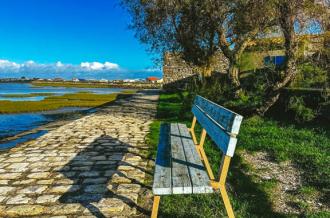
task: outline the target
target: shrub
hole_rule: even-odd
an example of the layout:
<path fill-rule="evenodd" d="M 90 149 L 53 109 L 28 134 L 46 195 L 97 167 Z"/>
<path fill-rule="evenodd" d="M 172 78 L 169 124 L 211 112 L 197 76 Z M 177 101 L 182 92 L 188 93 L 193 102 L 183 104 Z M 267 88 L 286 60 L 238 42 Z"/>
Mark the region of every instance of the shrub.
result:
<path fill-rule="evenodd" d="M 316 117 L 316 113 L 310 108 L 306 107 L 304 101 L 302 97 L 300 97 L 294 96 L 290 98 L 288 106 L 288 109 L 294 113 L 295 115 L 295 120 L 298 122 L 307 122 L 312 120 Z"/>

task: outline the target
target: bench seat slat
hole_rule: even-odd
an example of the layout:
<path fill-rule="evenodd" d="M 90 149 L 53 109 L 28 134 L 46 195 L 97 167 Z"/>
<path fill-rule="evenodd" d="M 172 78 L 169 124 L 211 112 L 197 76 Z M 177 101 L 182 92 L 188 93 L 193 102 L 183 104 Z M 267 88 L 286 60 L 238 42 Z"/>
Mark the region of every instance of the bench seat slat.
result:
<path fill-rule="evenodd" d="M 172 125 L 162 124 L 161 127 L 160 139 L 158 147 L 155 170 L 154 178 L 153 191 L 155 195 L 185 194 L 200 193 L 212 193 L 213 189 L 210 185 L 208 176 L 204 166 L 200 159 L 188 129 L 185 124 L 170 124 Z"/>
<path fill-rule="evenodd" d="M 172 123 L 171 126 L 171 130 L 170 141 L 171 145 L 172 165 L 172 193 L 175 194 L 188 194 L 192 193 L 192 187 L 191 180 L 189 174 L 187 163 L 182 142 L 181 137 L 178 126 L 176 123 Z"/>
<path fill-rule="evenodd" d="M 169 143 L 169 138 L 170 130 L 169 126 L 170 125 L 162 124 L 160 128 L 160 135 L 157 153 L 156 163 L 154 177 L 153 190 L 154 194 L 159 195 L 173 194 L 172 193 L 171 182 L 171 153 Z"/>
<path fill-rule="evenodd" d="M 192 192 L 195 193 L 213 193 L 213 188 L 211 187 L 209 178 L 205 170 L 205 168 L 198 154 L 194 144 L 192 140 L 188 129 L 186 125 L 184 124 L 178 124 L 182 140 L 183 146 L 185 151 L 186 159 L 189 171 L 191 177 L 192 187 Z"/>

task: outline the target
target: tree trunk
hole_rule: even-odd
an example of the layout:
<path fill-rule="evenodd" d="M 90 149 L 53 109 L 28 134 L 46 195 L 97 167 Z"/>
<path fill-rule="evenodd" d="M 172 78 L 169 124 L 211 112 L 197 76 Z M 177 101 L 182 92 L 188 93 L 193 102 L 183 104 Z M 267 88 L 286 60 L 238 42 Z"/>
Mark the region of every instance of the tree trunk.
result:
<path fill-rule="evenodd" d="M 239 66 L 239 61 L 241 54 L 239 53 L 240 54 L 235 54 L 234 57 L 229 60 L 230 64 L 229 65 L 229 74 L 228 74 L 232 87 L 234 91 L 234 97 L 237 99 L 242 91 L 242 89 L 239 77 L 239 71 L 240 73 Z"/>
<path fill-rule="evenodd" d="M 257 114 L 262 116 L 276 103 L 280 96 L 280 93 L 279 92 L 275 92 L 270 96 L 268 96 L 266 100 L 262 106 L 256 110 Z"/>
<path fill-rule="evenodd" d="M 233 86 L 235 87 L 239 87 L 240 86 L 239 73 L 239 68 L 236 63 L 231 61 L 229 67 L 229 77 L 231 81 Z"/>
<path fill-rule="evenodd" d="M 297 54 L 296 56 L 298 45 L 296 40 L 296 36 L 294 28 L 295 16 L 292 12 L 292 9 L 286 4 L 279 6 L 280 11 L 280 15 L 279 22 L 284 37 L 285 43 L 284 42 L 285 49 L 286 61 L 284 67 L 284 76 L 276 82 L 265 91 L 264 99 L 265 99 L 261 107 L 256 110 L 258 115 L 264 115 L 268 111 L 270 107 L 274 105 L 277 101 L 279 99 L 281 90 L 292 82 L 296 76 L 297 72 L 296 59 L 297 61 Z"/>

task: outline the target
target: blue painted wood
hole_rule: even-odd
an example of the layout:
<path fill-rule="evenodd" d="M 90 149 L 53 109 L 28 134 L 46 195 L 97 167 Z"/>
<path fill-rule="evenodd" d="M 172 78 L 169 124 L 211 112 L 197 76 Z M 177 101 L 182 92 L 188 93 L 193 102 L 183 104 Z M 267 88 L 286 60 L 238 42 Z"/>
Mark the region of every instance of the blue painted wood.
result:
<path fill-rule="evenodd" d="M 207 133 L 215 143 L 222 151 L 225 154 L 232 157 L 234 153 L 237 141 L 236 137 L 232 136 L 229 134 L 217 123 L 209 116 L 207 116 L 206 112 L 202 110 L 198 106 L 194 105 L 192 108 L 192 111 L 198 121 L 201 125 L 207 132 Z"/>
<path fill-rule="evenodd" d="M 242 116 L 234 112 L 219 105 L 200 96 L 196 96 L 194 103 L 199 108 L 212 119 L 222 127 L 225 131 L 235 135 L 237 135 L 243 118 Z"/>
<path fill-rule="evenodd" d="M 157 151 L 157 155 L 155 165 L 155 169 L 153 185 L 153 193 L 156 195 L 172 194 L 171 169 L 171 152 L 170 148 L 171 148 L 169 141 L 170 130 L 170 126 L 167 124 L 162 124 L 160 130 L 160 137 Z"/>

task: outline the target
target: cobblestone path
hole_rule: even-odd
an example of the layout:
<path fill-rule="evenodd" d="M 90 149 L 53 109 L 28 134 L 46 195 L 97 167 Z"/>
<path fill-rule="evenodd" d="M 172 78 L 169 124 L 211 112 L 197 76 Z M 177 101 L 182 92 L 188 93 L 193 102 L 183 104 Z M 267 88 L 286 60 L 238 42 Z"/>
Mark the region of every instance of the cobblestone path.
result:
<path fill-rule="evenodd" d="M 130 217 L 139 215 L 146 216 L 149 212 L 137 204 L 139 193 L 144 184 L 147 162 L 141 154 L 146 150 L 145 137 L 148 132 L 150 123 L 155 115 L 158 96 L 157 92 L 147 91 L 135 95 L 131 98 L 118 100 L 115 104 L 107 106 L 92 114 L 60 127 L 33 141 L 24 144 L 6 152 L 0 153 L 0 217 L 27 217 L 31 216 L 42 217 Z"/>

